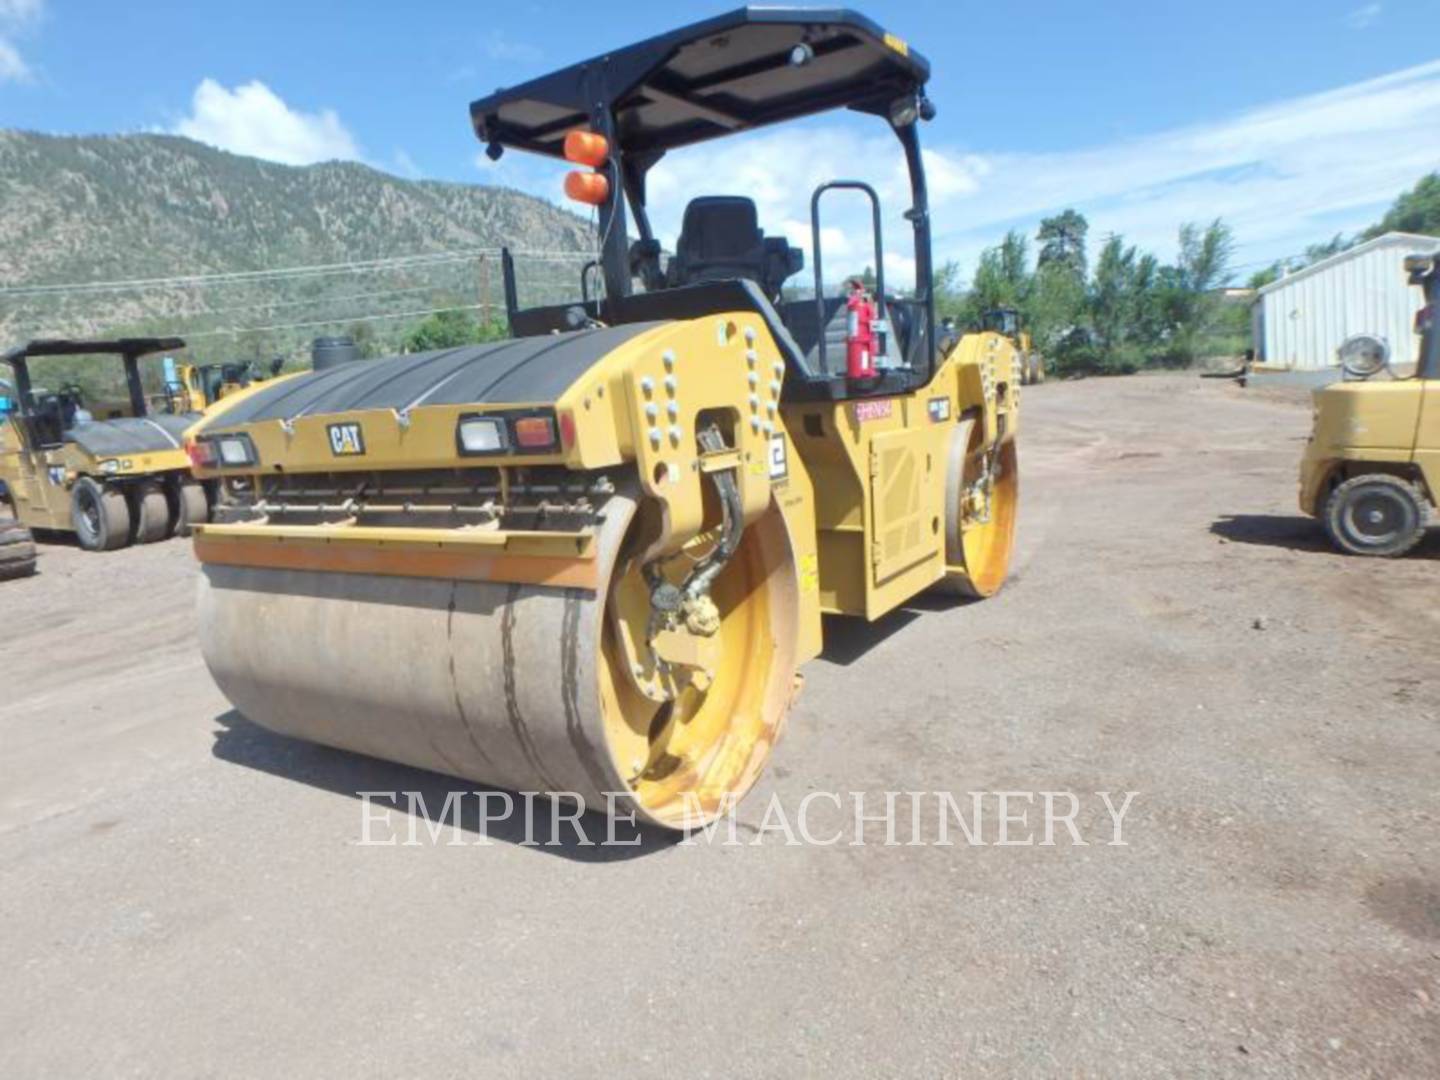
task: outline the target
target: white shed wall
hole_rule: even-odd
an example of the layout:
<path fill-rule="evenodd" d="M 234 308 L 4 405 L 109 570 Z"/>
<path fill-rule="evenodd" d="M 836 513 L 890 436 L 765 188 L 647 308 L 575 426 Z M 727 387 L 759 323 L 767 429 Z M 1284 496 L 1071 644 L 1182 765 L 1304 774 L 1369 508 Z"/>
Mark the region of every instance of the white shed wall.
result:
<path fill-rule="evenodd" d="M 1420 303 L 1419 290 L 1408 285 L 1402 267 L 1406 254 L 1440 251 L 1440 239 L 1391 232 L 1263 288 L 1255 302 L 1253 327 L 1258 361 L 1269 366 L 1313 370 L 1334 366 L 1336 349 L 1348 336 L 1358 333 L 1379 333 L 1389 341 L 1395 365 L 1410 365 L 1416 358 L 1419 339 L 1413 334 L 1413 320 Z"/>

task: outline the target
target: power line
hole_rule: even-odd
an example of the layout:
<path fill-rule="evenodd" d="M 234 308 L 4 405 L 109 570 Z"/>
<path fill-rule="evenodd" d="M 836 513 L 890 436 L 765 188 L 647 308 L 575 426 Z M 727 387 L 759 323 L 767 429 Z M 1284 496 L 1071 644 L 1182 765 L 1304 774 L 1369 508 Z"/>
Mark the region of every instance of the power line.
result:
<path fill-rule="evenodd" d="M 454 305 L 442 308 L 378 315 L 358 316 L 257 327 L 239 327 L 184 334 L 187 341 L 197 338 L 235 335 L 247 333 L 263 333 L 297 329 L 305 329 L 333 325 L 380 321 L 391 319 L 416 318 L 438 314 L 448 311 L 474 311 L 482 308 L 480 304 Z"/>
<path fill-rule="evenodd" d="M 267 302 L 219 308 L 202 308 L 180 311 L 168 316 L 151 316 L 152 318 L 167 317 L 182 319 L 196 318 L 211 315 L 233 314 L 241 312 L 312 306 L 317 307 L 338 303 L 430 292 L 459 291 L 459 287 L 448 287 L 428 284 L 380 291 Z"/>
<path fill-rule="evenodd" d="M 198 338 L 221 336 L 230 336 L 248 333 L 268 333 L 299 329 L 306 329 L 334 325 L 381 321 L 393 319 L 419 318 L 451 311 L 481 311 L 487 304 L 458 304 L 423 310 L 360 316 L 344 316 L 336 318 L 256 327 L 236 327 L 183 334 L 187 341 Z"/>
<path fill-rule="evenodd" d="M 391 270 L 416 270 L 468 261 L 483 257 L 499 257 L 501 248 L 485 248 L 347 262 L 204 274 L 180 275 L 170 277 L 40 285 L 0 286 L 0 297 L 64 295 L 184 288 L 212 285 L 226 285 L 268 280 L 380 272 Z M 587 260 L 592 257 L 589 252 L 532 250 L 511 250 L 512 256 L 543 261 L 568 261 Z"/>

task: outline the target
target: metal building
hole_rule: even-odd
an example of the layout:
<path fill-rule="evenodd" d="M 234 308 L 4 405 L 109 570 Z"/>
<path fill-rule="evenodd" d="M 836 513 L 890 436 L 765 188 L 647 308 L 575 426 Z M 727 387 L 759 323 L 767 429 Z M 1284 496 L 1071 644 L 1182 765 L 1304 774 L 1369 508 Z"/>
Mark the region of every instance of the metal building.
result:
<path fill-rule="evenodd" d="M 1415 362 L 1419 339 L 1413 332 L 1415 315 L 1421 303 L 1419 291 L 1408 285 L 1402 267 L 1405 255 L 1440 251 L 1440 238 L 1392 231 L 1284 277 L 1258 290 L 1252 310 L 1252 330 L 1257 363 L 1273 369 L 1316 371 L 1337 366 L 1336 349 L 1350 334 L 1367 333 L 1382 335 L 1390 344 L 1393 364 L 1406 369 Z"/>

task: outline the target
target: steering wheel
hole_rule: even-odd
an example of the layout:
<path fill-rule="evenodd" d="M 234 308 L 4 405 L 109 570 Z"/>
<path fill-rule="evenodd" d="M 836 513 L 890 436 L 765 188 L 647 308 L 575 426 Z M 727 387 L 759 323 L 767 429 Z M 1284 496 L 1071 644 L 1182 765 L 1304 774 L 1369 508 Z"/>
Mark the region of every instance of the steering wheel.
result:
<path fill-rule="evenodd" d="M 85 392 L 79 384 L 74 382 L 70 382 L 61 385 L 57 395 L 60 399 L 77 407 L 85 407 Z"/>

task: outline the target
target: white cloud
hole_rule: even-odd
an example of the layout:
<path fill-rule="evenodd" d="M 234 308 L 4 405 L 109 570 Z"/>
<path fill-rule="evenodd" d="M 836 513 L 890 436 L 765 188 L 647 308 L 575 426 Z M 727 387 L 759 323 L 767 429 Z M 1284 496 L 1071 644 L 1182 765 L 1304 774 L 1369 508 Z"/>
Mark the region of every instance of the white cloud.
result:
<path fill-rule="evenodd" d="M 1011 224 L 1031 230 L 1041 216 L 1075 205 L 1091 219 L 1092 237 L 1115 231 L 1167 258 L 1173 256 L 1175 228 L 1182 221 L 1224 217 L 1235 229 L 1245 260 L 1288 255 L 1319 239 L 1368 224 L 1378 215 L 1375 210 L 1440 163 L 1434 144 L 1416 133 L 1440 129 L 1440 61 L 1326 92 L 1287 100 L 1212 122 L 1070 152 L 984 155 L 989 171 L 976 195 L 945 204 L 936 216 L 941 248 L 973 255 Z M 944 221 L 965 221 L 963 228 L 945 227 Z"/>
<path fill-rule="evenodd" d="M 1013 227 L 1032 235 L 1040 219 L 1073 205 L 1090 219 L 1092 244 L 1109 231 L 1171 260 L 1180 223 L 1223 217 L 1235 229 L 1239 264 L 1288 256 L 1339 231 L 1352 232 L 1373 222 L 1397 194 L 1440 165 L 1440 151 L 1420 133 L 1440 130 L 1440 60 L 1330 91 L 1283 100 L 1209 122 L 1058 152 L 987 151 L 940 145 L 926 150 L 936 260 L 959 259 L 966 273 L 973 272 L 979 253 Z M 804 123 L 763 130 L 670 153 L 653 169 L 648 185 L 652 218 L 661 241 L 672 246 L 687 199 L 703 194 L 746 194 L 757 201 L 762 228 L 809 250 L 809 196 L 818 183 L 839 177 L 869 181 L 882 197 L 886 250 L 901 257 L 885 264 L 897 284 L 908 283 L 911 227 L 900 216 L 909 205 L 909 190 L 899 146 L 890 132 L 870 119 L 835 114 Z M 853 193 L 837 193 L 822 200 L 822 223 L 827 278 L 872 261 L 868 205 Z M 562 168 L 531 166 L 531 155 L 507 152 L 495 179 L 558 200 Z"/>
<path fill-rule="evenodd" d="M 17 83 L 30 82 L 33 76 L 31 70 L 18 50 L 4 37 L 0 35 L 0 83 L 12 82 Z"/>
<path fill-rule="evenodd" d="M 533 63 L 543 59 L 543 51 L 536 46 L 509 38 L 498 29 L 494 29 L 481 40 L 480 47 L 484 55 L 491 60 L 500 62 L 523 63 Z"/>
<path fill-rule="evenodd" d="M 1346 24 L 1353 29 L 1360 30 L 1366 29 L 1378 19 L 1382 12 L 1382 3 L 1375 2 L 1365 4 L 1348 13 L 1345 17 Z"/>
<path fill-rule="evenodd" d="M 909 182 L 899 144 L 885 128 L 872 124 L 809 123 L 742 134 L 720 143 L 709 143 L 668 154 L 650 173 L 647 188 L 655 232 L 667 247 L 673 247 L 688 199 L 705 194 L 743 194 L 755 200 L 761 226 L 769 235 L 784 235 L 811 258 L 810 195 L 825 181 L 844 178 L 869 183 L 881 198 L 886 253 L 909 252 L 911 227 L 899 216 L 910 205 Z M 820 205 L 822 252 L 827 280 L 875 264 L 869 201 L 862 193 L 842 190 L 823 194 Z M 957 198 L 976 191 L 982 167 L 966 156 L 936 150 L 925 153 L 932 195 Z M 887 258 L 886 269 L 899 285 L 913 280 L 912 260 Z"/>
<path fill-rule="evenodd" d="M 0 83 L 27 83 L 33 81 L 34 73 L 14 42 L 13 34 L 23 33 L 39 20 L 44 10 L 44 0 L 0 0 Z"/>
<path fill-rule="evenodd" d="M 39 18 L 45 8 L 44 0 L 0 0 L 0 21 L 11 25 L 33 21 Z"/>
<path fill-rule="evenodd" d="M 402 148 L 397 148 L 394 152 L 393 156 L 395 167 L 402 176 L 412 179 L 419 178 L 422 174 L 420 168 L 411 156 Z"/>
<path fill-rule="evenodd" d="M 293 109 L 258 79 L 230 90 L 207 78 L 198 85 L 192 98 L 191 113 L 172 128 L 173 132 L 234 152 L 287 164 L 300 165 L 335 159 L 358 160 L 361 155 L 354 139 L 331 108 L 309 113 Z"/>

